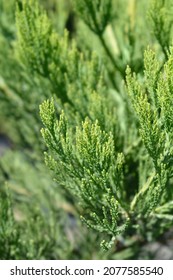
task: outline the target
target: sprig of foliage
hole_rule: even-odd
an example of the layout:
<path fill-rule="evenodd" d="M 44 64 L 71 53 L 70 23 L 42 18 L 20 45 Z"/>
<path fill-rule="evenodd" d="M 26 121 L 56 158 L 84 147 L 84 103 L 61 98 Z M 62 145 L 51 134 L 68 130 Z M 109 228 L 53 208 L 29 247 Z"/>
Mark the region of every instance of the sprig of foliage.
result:
<path fill-rule="evenodd" d="M 2 258 L 74 258 L 119 258 L 133 258 L 140 246 L 153 238 L 154 240 L 172 225 L 172 202 L 173 198 L 172 183 L 172 71 L 172 47 L 169 47 L 171 41 L 172 27 L 171 10 L 168 11 L 170 1 L 154 1 L 152 8 L 149 2 L 122 0 L 74 1 L 75 11 L 69 5 L 66 13 L 63 3 L 29 0 L 17 1 L 16 20 L 17 33 L 12 25 L 13 15 L 9 14 L 9 27 L 6 12 L 14 8 L 14 0 L 7 4 L 0 0 L 0 6 L 4 17 L 0 19 L 0 84 L 0 122 L 2 127 L 0 133 L 5 133 L 11 140 L 9 153 L 3 151 L 4 156 L 0 160 L 0 184 L 7 182 L 12 195 L 12 200 L 1 190 L 8 205 L 1 203 L 2 208 L 1 227 L 5 250 L 1 252 Z M 146 26 L 145 12 L 149 6 L 150 12 L 150 20 Z M 45 150 L 45 160 L 52 173 L 46 172 L 42 154 Z M 104 253 L 98 249 L 98 242 L 108 252 Z M 151 23 L 155 37 L 148 33 Z M 148 44 L 153 46 L 145 51 L 143 60 L 143 50 Z M 70 32 L 61 31 L 66 24 Z M 123 80 L 127 74 L 126 87 Z M 126 64 L 130 65 L 125 74 Z M 47 11 L 39 4 L 42 2 Z M 117 256 L 118 249 L 123 250 Z M 69 27 L 68 18 L 73 28 Z M 34 205 L 31 212 L 30 204 Z M 59 20 L 55 22 L 58 14 Z M 22 216 L 23 220 L 17 221 Z"/>
<path fill-rule="evenodd" d="M 114 222 L 119 212 L 120 213 L 126 213 L 126 219 L 128 218 L 122 202 L 123 191 L 122 188 L 122 169 L 123 159 L 122 154 L 116 154 L 112 134 L 102 131 L 97 121 L 93 124 L 88 118 L 82 123 L 82 127 L 77 126 L 75 131 L 71 130 L 68 125 L 68 122 L 63 113 L 60 116 L 60 120 L 56 122 L 55 111 L 53 101 L 48 100 L 43 103 L 40 108 L 40 114 L 45 127 L 42 131 L 43 137 L 48 147 L 54 154 L 49 156 L 46 152 L 46 162 L 51 169 L 57 174 L 56 179 L 60 186 L 65 188 L 76 198 L 82 208 L 84 213 L 90 213 L 90 218 L 87 222 L 89 226 L 96 228 L 100 231 L 105 231 L 115 235 L 125 229 L 125 226 L 121 226 L 121 230 Z M 112 221 L 112 225 L 109 224 L 107 219 L 110 214 Z"/>
<path fill-rule="evenodd" d="M 75 6 L 80 15 L 82 15 L 85 22 L 89 27 L 92 31 L 98 35 L 103 34 L 107 25 L 108 25 L 111 20 L 112 16 L 112 0 L 99 0 L 93 1 L 89 0 L 85 1 L 84 0 L 80 1 L 78 0 L 74 0 Z"/>
<path fill-rule="evenodd" d="M 172 22 L 173 9 L 172 2 L 169 0 L 162 0 L 156 1 L 158 0 L 153 0 L 150 8 L 149 15 L 153 28 L 153 32 L 161 47 L 164 54 L 167 59 L 168 55 L 169 49 L 170 44 L 172 44 L 172 30 L 173 20 Z"/>
<path fill-rule="evenodd" d="M 160 204 L 167 201 L 164 195 L 169 192 L 169 180 L 172 176 L 171 160 L 172 154 L 172 147 L 171 143 L 172 135 L 172 130 L 166 120 L 171 119 L 166 115 L 170 114 L 165 110 L 165 103 L 170 104 L 167 100 L 171 100 L 171 92 L 165 89 L 170 87 L 170 81 L 168 81 L 166 77 L 171 76 L 172 66 L 170 68 L 170 61 L 172 61 L 172 54 L 169 55 L 169 59 L 165 64 L 162 71 L 161 67 L 154 54 L 149 48 L 145 54 L 145 87 L 140 84 L 135 75 L 132 75 L 130 69 L 127 70 L 127 82 L 129 94 L 139 122 L 140 128 L 140 133 L 147 151 L 153 162 L 154 172 L 149 184 L 142 189 L 142 193 L 149 192 L 152 199 L 149 200 L 150 210 Z M 167 76 L 164 75 L 167 70 Z M 140 198 L 139 194 L 137 198 Z"/>

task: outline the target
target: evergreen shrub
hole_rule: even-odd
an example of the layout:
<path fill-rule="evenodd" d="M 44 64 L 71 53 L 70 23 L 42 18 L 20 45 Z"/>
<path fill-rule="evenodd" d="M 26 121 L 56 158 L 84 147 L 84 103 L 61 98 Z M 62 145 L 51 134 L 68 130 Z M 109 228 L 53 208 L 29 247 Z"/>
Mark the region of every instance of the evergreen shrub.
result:
<path fill-rule="evenodd" d="M 62 1 L 50 0 L 0 0 L 0 135 L 2 151 L 0 155 L 0 259 L 137 259 L 158 258 L 146 252 L 144 247 L 158 241 L 173 228 L 173 86 L 173 49 L 172 45 L 173 5 L 172 0 L 94 0 L 66 0 Z"/>

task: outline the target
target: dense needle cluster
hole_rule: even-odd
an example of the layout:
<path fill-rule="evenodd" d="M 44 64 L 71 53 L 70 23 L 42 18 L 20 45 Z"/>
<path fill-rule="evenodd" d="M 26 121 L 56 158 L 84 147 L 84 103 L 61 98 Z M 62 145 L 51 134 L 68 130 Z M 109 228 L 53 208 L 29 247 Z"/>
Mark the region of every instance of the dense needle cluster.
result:
<path fill-rule="evenodd" d="M 5 133 L 12 142 L 13 149 L 0 158 L 1 201 L 0 206 L 0 237 L 5 247 L 0 254 L 0 258 L 95 258 L 118 258 L 118 242 L 121 242 L 122 258 L 140 257 L 140 244 L 156 239 L 173 225 L 173 147 L 173 104 L 172 99 L 173 87 L 172 13 L 171 1 L 99 0 L 81 0 L 65 1 L 50 1 L 50 5 L 45 1 L 26 0 L 18 1 L 8 1 L 0 0 L 0 44 L 6 47 L 0 47 L 0 133 Z M 66 29 L 66 24 L 72 13 L 75 27 L 71 35 Z M 29 215 L 30 201 L 35 205 Z M 24 234 L 24 229 L 27 225 L 28 235 Z M 16 29 L 12 26 L 16 20 Z"/>

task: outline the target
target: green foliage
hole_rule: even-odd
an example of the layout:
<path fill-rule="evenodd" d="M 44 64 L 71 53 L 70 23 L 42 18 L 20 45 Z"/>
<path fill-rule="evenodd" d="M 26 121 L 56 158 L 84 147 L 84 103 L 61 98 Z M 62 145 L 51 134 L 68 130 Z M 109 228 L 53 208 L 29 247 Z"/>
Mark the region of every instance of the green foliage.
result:
<path fill-rule="evenodd" d="M 26 218 L 23 211 L 19 214 L 22 221 L 15 221 L 14 215 L 11 204 L 12 202 L 9 196 L 9 191 L 6 191 L 2 194 L 1 192 L 0 203 L 0 216 L 1 220 L 0 235 L 0 253 L 1 259 L 46 259 L 50 257 L 53 259 L 58 259 L 59 257 L 58 253 L 56 248 L 61 246 L 58 240 L 59 232 L 58 226 L 55 224 L 55 220 L 52 215 L 47 217 L 45 215 L 41 214 L 40 210 L 36 208 L 32 208 L 31 214 Z M 62 250 L 61 259 L 64 252 Z M 17 212 L 17 208 L 13 211 Z M 64 239 L 64 243 L 66 242 Z"/>
<path fill-rule="evenodd" d="M 11 41 L 14 37 L 15 27 L 13 23 L 14 23 L 14 19 L 15 5 L 15 0 L 11 0 L 7 2 L 8 1 L 2 0 L 0 2 L 0 32 L 5 36 L 7 40 Z"/>
<path fill-rule="evenodd" d="M 47 18 L 46 13 L 41 11 L 40 7 L 37 2 L 33 1 L 29 1 L 29 6 L 28 1 L 24 1 L 22 5 L 22 12 L 18 6 L 16 15 L 17 23 L 17 27 L 19 31 L 19 26 L 23 26 L 18 33 L 18 40 L 21 47 L 20 50 L 20 56 L 24 61 L 26 63 L 34 70 L 38 71 L 42 76 L 47 76 L 48 68 L 48 62 L 46 59 L 47 56 L 49 58 L 53 50 L 50 43 L 51 37 L 49 40 L 49 33 L 51 36 L 51 27 L 50 23 Z M 36 29 L 33 23 L 36 19 Z M 32 5 L 34 5 L 34 9 L 32 9 Z"/>
<path fill-rule="evenodd" d="M 85 1 L 84 0 L 80 1 L 79 0 L 75 0 L 74 2 L 76 6 L 76 8 L 79 13 L 83 18 L 84 21 L 94 33 L 99 34 L 99 35 L 103 33 L 106 27 L 110 21 L 112 16 L 112 0 L 99 0 L 93 1 L 89 0 Z"/>
<path fill-rule="evenodd" d="M 173 133 L 172 100 L 173 50 L 171 46 L 172 32 L 171 1 L 100 0 L 94 1 L 40 1 L 0 1 L 1 15 L 0 26 L 0 141 L 5 134 L 8 144 L 0 159 L 0 219 L 0 259 L 95 259 L 140 258 L 142 245 L 157 239 L 173 225 L 172 159 L 173 153 L 172 144 Z M 16 5 L 16 25 L 14 25 L 14 13 Z M 4 184 L 8 185 L 8 191 L 4 190 Z"/>
<path fill-rule="evenodd" d="M 123 159 L 122 154 L 117 154 L 117 158 L 115 155 L 114 143 L 112 134 L 102 131 L 97 121 L 92 124 L 90 120 L 86 119 L 82 124 L 82 127 L 77 127 L 75 132 L 68 127 L 68 122 L 63 113 L 60 116 L 59 122 L 56 122 L 55 117 L 55 109 L 53 105 L 53 101 L 45 101 L 40 108 L 41 117 L 46 128 L 42 129 L 42 135 L 48 147 L 52 150 L 54 157 L 46 154 L 46 162 L 50 168 L 57 174 L 57 182 L 79 200 L 81 206 L 86 213 L 90 213 L 88 223 L 91 227 L 98 228 L 99 231 L 105 231 L 114 234 L 123 230 L 126 226 L 117 227 L 114 216 L 117 216 L 119 212 L 123 215 L 125 215 L 125 210 L 123 209 L 121 204 L 123 195 L 121 186 L 122 176 L 122 169 Z M 108 217 L 112 218 L 108 224 Z M 63 177 L 66 173 L 66 178 Z"/>
<path fill-rule="evenodd" d="M 153 162 L 153 173 L 151 182 L 145 188 L 146 195 L 152 197 L 152 201 L 148 200 L 149 205 L 145 204 L 150 210 L 148 211 L 154 210 L 156 206 L 166 202 L 172 198 L 172 193 L 170 184 L 170 180 L 172 176 L 171 157 L 172 159 L 172 126 L 170 123 L 171 118 L 168 106 L 170 106 L 169 100 L 171 100 L 172 92 L 169 90 L 171 86 L 170 80 L 166 77 L 171 77 L 172 65 L 170 67 L 170 61 L 172 61 L 172 54 L 170 53 L 168 60 L 164 65 L 162 70 L 160 64 L 156 58 L 154 53 L 149 48 L 145 54 L 145 76 L 144 74 L 145 81 L 145 87 L 138 82 L 136 76 L 131 74 L 129 68 L 127 71 L 127 83 L 130 97 L 138 119 L 140 128 L 140 134 L 146 149 Z M 165 110 L 165 102 L 167 105 L 167 110 Z"/>
<path fill-rule="evenodd" d="M 156 1 L 158 0 L 153 0 L 151 6 L 151 8 L 149 14 L 150 19 L 153 26 L 153 32 L 161 47 L 164 54 L 167 59 L 168 55 L 169 49 L 170 44 L 172 44 L 172 30 L 173 20 L 172 22 L 173 9 L 172 2 L 169 0 L 162 0 Z"/>

